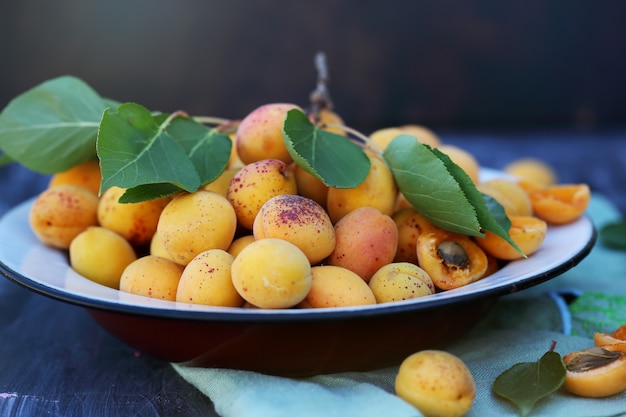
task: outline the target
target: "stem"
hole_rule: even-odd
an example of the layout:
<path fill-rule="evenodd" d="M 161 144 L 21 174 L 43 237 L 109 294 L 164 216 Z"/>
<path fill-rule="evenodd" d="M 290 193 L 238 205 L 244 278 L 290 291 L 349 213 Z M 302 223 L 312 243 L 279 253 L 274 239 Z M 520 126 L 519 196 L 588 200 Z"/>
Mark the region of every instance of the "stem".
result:
<path fill-rule="evenodd" d="M 194 116 L 193 119 L 195 122 L 211 125 L 220 125 L 229 123 L 231 120 L 223 118 L 216 117 L 210 116 Z"/>
<path fill-rule="evenodd" d="M 330 123 L 324 123 L 319 126 L 321 128 L 328 127 L 332 128 L 341 129 L 345 131 L 354 137 L 364 148 L 369 150 L 382 159 L 383 150 L 367 136 L 353 128 L 349 127 L 345 125 Z"/>
<path fill-rule="evenodd" d="M 317 76 L 318 74 L 316 89 L 310 94 L 311 110 L 314 118 L 314 122 L 318 123 L 320 119 L 320 110 L 325 109 L 332 110 L 333 105 L 328 88 L 329 77 L 325 54 L 322 52 L 318 52 L 315 56 L 315 64 L 317 71 Z"/>

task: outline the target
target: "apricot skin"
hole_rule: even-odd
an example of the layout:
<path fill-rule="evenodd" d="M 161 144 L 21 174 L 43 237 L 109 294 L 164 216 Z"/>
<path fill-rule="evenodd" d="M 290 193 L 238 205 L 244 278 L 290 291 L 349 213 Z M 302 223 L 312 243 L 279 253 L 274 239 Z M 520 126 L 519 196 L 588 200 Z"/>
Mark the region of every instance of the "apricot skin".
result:
<path fill-rule="evenodd" d="M 569 223 L 579 218 L 585 211 L 589 203 L 591 194 L 590 189 L 587 184 L 559 184 L 531 191 L 529 193 L 535 215 L 551 224 L 564 224 Z"/>
<path fill-rule="evenodd" d="M 371 207 L 362 207 L 349 213 L 335 225 L 336 247 L 328 257 L 327 264 L 344 267 L 356 273 L 367 282 L 375 272 L 383 266 L 393 261 L 396 253 L 398 241 L 398 231 L 395 223 L 390 217 Z"/>
<path fill-rule="evenodd" d="M 148 297 L 172 301 L 176 300 L 177 287 L 184 267 L 170 260 L 156 256 L 148 255 L 137 259 L 127 266 L 124 271 L 120 280 L 120 289 L 121 291 Z"/>
<path fill-rule="evenodd" d="M 401 364 L 395 382 L 395 390 L 397 395 L 414 406 L 426 417 L 459 417 L 465 415 L 472 407 L 476 394 L 476 386 L 472 375 L 466 365 L 457 357 L 444 351 L 434 350 L 424 350 L 408 356 Z"/>
<path fill-rule="evenodd" d="M 64 184 L 48 188 L 40 193 L 34 201 L 29 211 L 29 224 L 33 232 L 42 243 L 60 249 L 68 249 L 73 239 L 79 234 L 91 226 L 96 226 L 98 222 L 97 215 L 98 199 L 97 195 L 85 187 L 69 184 Z"/>
<path fill-rule="evenodd" d="M 333 223 L 337 223 L 342 217 L 354 210 L 361 207 L 372 207 L 377 209 L 383 214 L 391 216 L 395 209 L 398 189 L 393 178 L 391 171 L 386 163 L 375 157 L 370 157 L 371 164 L 369 173 L 363 182 L 356 187 L 347 189 L 329 188 L 327 196 L 327 211 Z"/>
<path fill-rule="evenodd" d="M 137 259 L 134 249 L 129 242 L 120 235 L 108 229 L 96 225 L 88 228 L 73 239 L 69 248 L 70 264 L 74 270 L 83 276 L 93 281 L 111 288 L 118 289 L 122 274 L 127 266 Z"/>
<path fill-rule="evenodd" d="M 239 170 L 230 181 L 227 193 L 227 198 L 234 209 L 239 224 L 246 229 L 252 230 L 255 218 L 265 202 L 274 196 L 286 194 L 297 194 L 297 184 L 293 173 L 289 165 L 277 159 L 267 159 L 248 164 Z"/>
<path fill-rule="evenodd" d="M 273 197 L 264 204 L 255 219 L 253 226 L 254 239 L 260 239 L 270 237 L 284 239 L 294 244 L 305 253 L 311 264 L 315 264 L 323 260 L 331 253 L 335 246 L 335 231 L 332 223 L 324 208 L 314 201 L 299 195 L 286 194 Z"/>
<path fill-rule="evenodd" d="M 302 301 L 308 293 L 311 287 L 311 266 L 305 254 L 293 244 L 281 239 L 267 238 L 249 243 L 236 257 L 231 268 L 232 281 L 238 293 L 242 296 L 244 300 L 257 307 L 261 308 L 276 309 L 293 307 Z"/>
<path fill-rule="evenodd" d="M 284 143 L 282 133 L 282 128 L 286 113 L 290 110 L 295 109 L 301 109 L 297 105 L 289 103 L 269 103 L 256 108 L 243 118 L 237 130 L 235 142 L 236 142 L 236 151 L 243 164 L 248 164 L 265 159 L 277 159 L 287 163 L 292 163 L 292 158 Z"/>
<path fill-rule="evenodd" d="M 406 300 L 427 296 L 435 293 L 435 287 L 433 282 L 426 272 L 417 265 L 407 262 L 395 262 L 384 266 L 377 271 L 369 281 L 369 285 L 378 303 Z"/>
<path fill-rule="evenodd" d="M 200 190 L 194 193 L 180 195 L 171 200 L 162 211 L 157 227 L 157 232 L 166 250 L 175 261 L 182 265 L 186 265 L 198 254 L 209 249 L 228 249 L 235 235 L 237 223 L 235 212 L 225 197 L 211 191 Z"/>
<path fill-rule="evenodd" d="M 312 286 L 306 297 L 298 306 L 302 308 L 321 308 L 338 307 L 376 304 L 376 299 L 373 293 L 366 283 L 355 273 L 345 268 L 331 265 L 325 265 L 312 267 Z"/>

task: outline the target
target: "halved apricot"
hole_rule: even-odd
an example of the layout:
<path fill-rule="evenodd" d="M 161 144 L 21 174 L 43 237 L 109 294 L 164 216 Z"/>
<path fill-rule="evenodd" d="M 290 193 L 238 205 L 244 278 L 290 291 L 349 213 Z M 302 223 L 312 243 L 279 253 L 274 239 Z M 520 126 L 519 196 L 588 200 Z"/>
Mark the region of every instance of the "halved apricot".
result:
<path fill-rule="evenodd" d="M 609 334 L 605 333 L 596 332 L 594 335 L 594 344 L 597 346 L 620 343 L 626 343 L 626 324 L 621 326 L 614 332 Z"/>
<path fill-rule="evenodd" d="M 566 355 L 562 358 L 566 366 L 566 376 L 563 386 L 572 393 L 584 397 L 607 397 L 626 390 L 626 343 L 617 343 L 583 350 Z"/>
<path fill-rule="evenodd" d="M 434 227 L 434 228 L 419 234 L 417 244 L 418 265 L 428 273 L 437 288 L 444 290 L 457 288 L 478 280 L 483 277 L 488 265 L 488 260 L 485 253 L 470 237 L 445 231 Z"/>
<path fill-rule="evenodd" d="M 571 222 L 580 217 L 585 211 L 589 203 L 591 195 L 590 189 L 587 184 L 560 184 L 546 187 L 529 192 L 529 196 L 533 207 L 534 215 L 552 224 L 563 224 Z"/>
<path fill-rule="evenodd" d="M 532 216 L 510 216 L 511 226 L 508 232 L 510 237 L 526 256 L 532 254 L 540 247 L 544 240 L 547 232 L 547 223 L 539 218 Z M 509 243 L 506 240 L 492 232 L 487 231 L 484 238 L 475 238 L 478 245 L 489 254 L 499 259 L 506 260 L 515 260 L 525 257 L 520 253 Z"/>

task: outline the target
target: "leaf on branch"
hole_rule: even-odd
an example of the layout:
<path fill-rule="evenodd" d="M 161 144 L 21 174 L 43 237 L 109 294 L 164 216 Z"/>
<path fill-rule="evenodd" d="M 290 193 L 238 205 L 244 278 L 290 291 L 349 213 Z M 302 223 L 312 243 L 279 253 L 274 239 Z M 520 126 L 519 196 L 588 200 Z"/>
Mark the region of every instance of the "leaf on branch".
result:
<path fill-rule="evenodd" d="M 370 170 L 370 159 L 359 146 L 346 137 L 326 131 L 315 126 L 303 112 L 297 109 L 292 109 L 287 112 L 283 127 L 283 140 L 294 161 L 309 173 L 319 179 L 327 186 L 339 188 L 354 188 L 364 181 Z"/>

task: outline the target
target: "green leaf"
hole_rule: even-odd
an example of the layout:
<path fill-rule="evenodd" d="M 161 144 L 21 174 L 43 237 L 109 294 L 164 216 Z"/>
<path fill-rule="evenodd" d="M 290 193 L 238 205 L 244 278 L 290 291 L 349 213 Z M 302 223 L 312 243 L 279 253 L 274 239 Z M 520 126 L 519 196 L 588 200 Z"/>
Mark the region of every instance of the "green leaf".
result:
<path fill-rule="evenodd" d="M 166 132 L 169 119 L 154 118 L 147 109 L 135 103 L 124 103 L 113 110 L 109 109 L 104 112 L 97 138 L 97 150 L 102 174 L 101 193 L 113 186 L 132 188 L 142 185 L 168 183 L 190 192 L 196 191 L 201 185 L 199 176 L 184 147 Z"/>
<path fill-rule="evenodd" d="M 389 165 L 399 189 L 410 203 L 425 217 L 433 224 L 446 230 L 472 236 L 483 236 L 476 210 L 471 202 L 467 197 L 458 181 L 450 172 L 444 161 L 428 146 L 420 143 L 411 135 L 400 135 L 392 140 L 383 152 L 383 156 Z"/>
<path fill-rule="evenodd" d="M 199 175 L 201 185 L 205 185 L 215 180 L 226 168 L 229 162 L 232 145 L 231 139 L 226 135 L 220 133 L 215 129 L 211 129 L 189 118 L 181 117 L 176 117 L 167 128 L 167 133 L 179 143 L 182 145 Z"/>
<path fill-rule="evenodd" d="M 511 238 L 509 234 L 509 230 L 511 226 L 511 222 L 501 204 L 492 197 L 482 193 L 477 189 L 474 183 L 464 170 L 454 163 L 446 154 L 435 148 L 433 151 L 444 163 L 446 167 L 458 183 L 466 196 L 474 208 L 480 225 L 482 229 L 490 231 L 505 240 L 522 255 L 526 256 L 518 246 Z"/>
<path fill-rule="evenodd" d="M 539 361 L 535 362 L 531 362 L 519 363 L 505 371 L 496 378 L 493 385 L 494 392 L 498 395 L 514 403 L 519 409 L 521 415 L 524 416 L 528 415 L 537 401 L 551 394 L 560 388 L 565 380 L 566 372 L 566 368 L 561 356 L 552 350 L 545 353 Z"/>
<path fill-rule="evenodd" d="M 302 111 L 294 109 L 288 111 L 283 126 L 283 139 L 288 150 L 295 162 L 308 172 L 330 187 L 343 188 L 354 188 L 364 181 L 370 170 L 370 159 L 359 146 L 346 137 L 329 132 L 316 127 Z"/>
<path fill-rule="evenodd" d="M 610 248 L 621 250 L 626 250 L 626 220 L 622 219 L 622 220 L 609 223 L 603 226 L 600 230 L 600 240 L 603 245 Z"/>
<path fill-rule="evenodd" d="M 45 82 L 23 93 L 12 100 L 0 114 L 0 150 L 5 153 L 2 159 L 9 158 L 34 171 L 48 174 L 64 171 L 80 163 L 94 158 L 96 153 L 95 143 L 99 123 L 103 112 L 110 102 L 103 99 L 90 87 L 78 78 L 67 76 L 63 76 Z"/>

